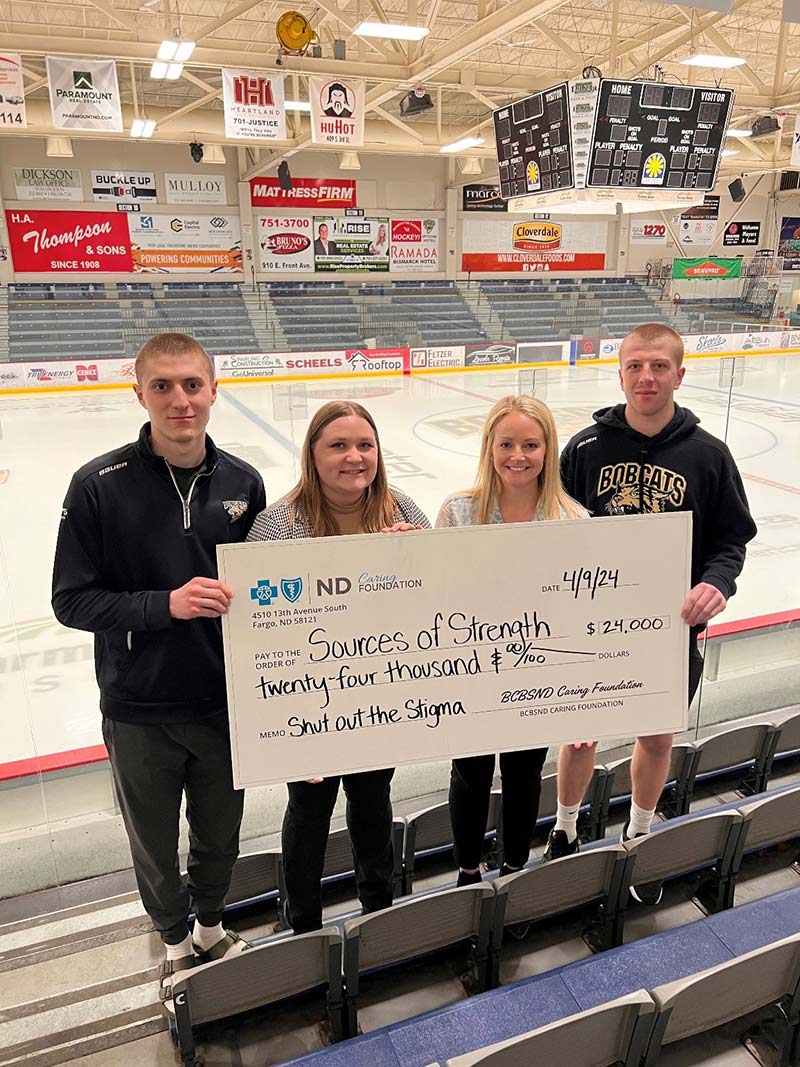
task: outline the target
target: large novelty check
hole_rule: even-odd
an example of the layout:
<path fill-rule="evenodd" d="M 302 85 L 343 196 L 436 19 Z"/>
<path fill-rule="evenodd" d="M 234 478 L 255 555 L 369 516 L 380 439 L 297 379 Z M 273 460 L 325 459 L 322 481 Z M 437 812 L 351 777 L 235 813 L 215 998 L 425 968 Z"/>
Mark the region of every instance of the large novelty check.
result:
<path fill-rule="evenodd" d="M 688 631 L 679 614 L 690 582 L 691 514 L 678 512 L 666 514 L 230 545 L 218 547 L 219 575 L 236 595 L 223 624 L 235 785 L 243 787 L 579 740 L 592 740 L 682 730 L 687 724 Z"/>

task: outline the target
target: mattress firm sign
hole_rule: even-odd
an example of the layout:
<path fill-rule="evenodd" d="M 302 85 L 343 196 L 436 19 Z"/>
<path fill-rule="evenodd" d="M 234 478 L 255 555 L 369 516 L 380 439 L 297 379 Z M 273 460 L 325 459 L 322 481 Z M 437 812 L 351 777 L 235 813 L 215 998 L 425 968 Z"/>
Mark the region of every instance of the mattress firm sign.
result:
<path fill-rule="evenodd" d="M 165 174 L 164 179 L 165 186 L 166 202 L 172 204 L 223 205 L 227 204 L 227 195 L 225 177 L 208 174 Z"/>
<path fill-rule="evenodd" d="M 105 202 L 109 201 L 122 202 L 148 201 L 154 204 L 157 200 L 155 173 L 149 172 L 126 172 L 92 171 L 92 196 L 94 201 Z"/>
<path fill-rule="evenodd" d="M 55 167 L 30 167 L 18 168 L 14 167 L 13 174 L 17 200 L 32 201 L 82 201 L 83 197 L 81 176 L 78 169 Z"/>
<path fill-rule="evenodd" d="M 79 131 L 102 131 L 123 132 L 121 105 L 115 63 L 111 60 L 72 59 L 48 56 L 46 61 L 53 127 L 58 130 Z"/>

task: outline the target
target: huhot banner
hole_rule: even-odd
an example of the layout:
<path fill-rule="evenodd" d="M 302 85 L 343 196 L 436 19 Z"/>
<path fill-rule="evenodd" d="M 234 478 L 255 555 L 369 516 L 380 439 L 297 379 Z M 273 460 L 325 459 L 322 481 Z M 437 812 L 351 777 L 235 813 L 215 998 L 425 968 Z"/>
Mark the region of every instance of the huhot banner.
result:
<path fill-rule="evenodd" d="M 23 77 L 21 59 L 19 53 L 5 52 L 0 55 L 0 128 L 19 129 L 27 128 Z"/>
<path fill-rule="evenodd" d="M 57 129 L 71 131 L 104 131 L 123 132 L 121 105 L 115 62 L 111 60 L 74 59 L 48 56 L 46 60 L 53 126 Z"/>
<path fill-rule="evenodd" d="M 334 80 L 327 78 L 309 77 L 309 98 L 311 106 L 312 143 L 338 146 L 343 148 L 363 146 L 364 140 L 365 86 L 364 80 L 344 78 Z"/>
<path fill-rule="evenodd" d="M 243 140 L 286 140 L 286 121 L 284 101 L 284 83 L 282 75 L 272 75 L 235 68 L 222 67 L 225 133 L 227 137 Z"/>
<path fill-rule="evenodd" d="M 314 216 L 314 249 L 315 269 L 320 272 L 336 271 L 371 272 L 389 272 L 389 218 L 341 217 L 330 217 Z"/>
<path fill-rule="evenodd" d="M 687 723 L 688 629 L 679 614 L 690 583 L 691 513 L 670 512 L 662 514 L 484 526 L 404 533 L 219 545 L 219 577 L 235 591 L 230 612 L 222 619 L 235 784 L 237 788 L 569 742 L 681 731 Z M 624 495 L 626 473 L 610 469 L 611 486 Z"/>

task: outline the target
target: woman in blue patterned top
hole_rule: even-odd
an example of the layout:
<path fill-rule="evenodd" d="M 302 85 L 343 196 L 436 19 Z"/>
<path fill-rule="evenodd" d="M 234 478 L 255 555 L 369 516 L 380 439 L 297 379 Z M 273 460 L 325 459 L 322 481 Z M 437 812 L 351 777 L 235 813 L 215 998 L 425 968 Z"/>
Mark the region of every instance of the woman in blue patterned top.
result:
<path fill-rule="evenodd" d="M 311 419 L 302 450 L 300 481 L 289 494 L 263 511 L 254 522 L 247 541 L 274 540 L 431 528 L 428 519 L 410 498 L 389 487 L 375 423 L 367 410 L 357 403 L 332 401 L 322 406 Z M 347 797 L 346 815 L 354 852 L 358 897 L 366 914 L 392 905 L 393 883 L 392 811 L 389 786 L 395 769 L 385 769 L 288 783 L 289 798 L 282 829 L 282 847 L 287 893 L 286 918 L 297 934 L 322 927 L 321 880 L 331 818 L 341 782 Z"/>
<path fill-rule="evenodd" d="M 476 484 L 472 489 L 449 496 L 442 505 L 436 525 L 443 527 L 583 518 L 589 514 L 563 490 L 560 477 L 557 433 L 553 416 L 545 404 L 529 396 L 510 396 L 500 399 L 490 411 L 483 429 Z M 453 760 L 451 773 L 449 799 L 459 886 L 481 882 L 480 863 L 496 757 L 489 754 Z M 504 851 L 503 875 L 522 869 L 529 857 L 530 841 L 538 814 L 542 770 L 547 748 L 500 753 L 502 785 L 502 836 Z"/>

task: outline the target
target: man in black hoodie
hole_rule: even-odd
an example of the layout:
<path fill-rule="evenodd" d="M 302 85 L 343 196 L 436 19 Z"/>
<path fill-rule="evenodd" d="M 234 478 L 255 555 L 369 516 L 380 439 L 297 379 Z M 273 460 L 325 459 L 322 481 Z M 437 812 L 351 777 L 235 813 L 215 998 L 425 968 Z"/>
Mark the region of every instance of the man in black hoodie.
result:
<path fill-rule="evenodd" d="M 161 978 L 161 998 L 170 1009 L 173 976 L 201 961 L 217 959 L 248 946 L 221 925 L 223 904 L 237 854 L 244 793 L 233 788 L 220 617 L 227 613 L 233 592 L 217 578 L 216 545 L 244 541 L 255 518 L 265 506 L 264 482 L 251 466 L 215 448 L 205 431 L 218 388 L 208 353 L 188 334 L 162 334 L 149 340 L 137 355 L 135 393 L 150 417 L 136 441 L 87 463 L 73 476 L 65 501 L 55 557 L 52 604 L 62 625 L 93 632 L 103 730 L 142 901 L 167 947 Z M 190 832 L 188 885 L 181 879 L 178 858 L 179 812 L 184 792 Z M 196 916 L 193 941 L 186 922 L 192 908 Z"/>
<path fill-rule="evenodd" d="M 739 473 L 726 445 L 700 428 L 697 416 L 674 403 L 674 394 L 685 376 L 681 336 L 665 325 L 653 323 L 636 327 L 621 344 L 619 377 L 627 403 L 596 411 L 593 425 L 573 436 L 561 456 L 562 478 L 566 491 L 596 516 L 691 510 L 693 517 L 691 586 L 682 608 L 682 619 L 690 626 L 689 703 L 695 694 L 702 672 L 702 658 L 697 647 L 697 635 L 703 626 L 726 607 L 744 563 L 746 544 L 756 533 Z M 559 757 L 557 821 L 548 841 L 545 861 L 578 851 L 577 814 L 594 768 L 595 742 L 562 746 Z M 624 840 L 648 833 L 669 770 L 673 734 L 637 738 L 631 768 L 632 784 L 631 816 L 623 831 Z M 657 903 L 662 895 L 660 882 L 632 887 L 634 898 L 645 903 Z"/>

